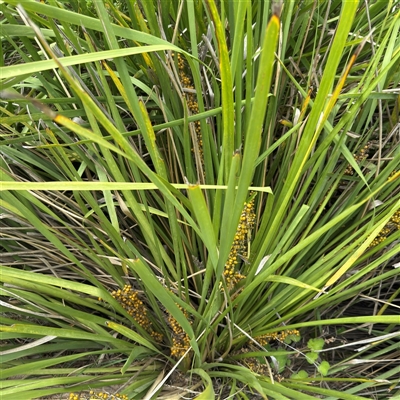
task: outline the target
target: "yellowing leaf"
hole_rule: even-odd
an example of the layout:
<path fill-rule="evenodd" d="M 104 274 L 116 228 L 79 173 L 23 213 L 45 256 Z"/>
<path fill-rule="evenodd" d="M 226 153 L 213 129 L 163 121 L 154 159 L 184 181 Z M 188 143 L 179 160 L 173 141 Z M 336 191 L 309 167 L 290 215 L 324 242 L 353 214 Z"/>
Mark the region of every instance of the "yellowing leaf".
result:
<path fill-rule="evenodd" d="M 264 280 L 266 281 L 277 282 L 299 287 L 306 289 L 308 289 L 319 292 L 321 290 L 317 288 L 302 282 L 296 279 L 288 277 L 283 276 L 271 275 Z"/>

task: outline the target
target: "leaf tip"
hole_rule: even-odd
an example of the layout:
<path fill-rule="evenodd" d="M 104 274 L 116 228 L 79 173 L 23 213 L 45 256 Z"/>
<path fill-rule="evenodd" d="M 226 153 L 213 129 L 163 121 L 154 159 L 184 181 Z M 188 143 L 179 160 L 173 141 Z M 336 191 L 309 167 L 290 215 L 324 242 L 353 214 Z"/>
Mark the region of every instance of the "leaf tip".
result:
<path fill-rule="evenodd" d="M 274 1 L 272 4 L 272 13 L 273 15 L 271 19 L 272 19 L 275 17 L 279 20 L 280 18 L 283 6 L 283 1 L 281 0 L 277 0 L 279 1 Z"/>

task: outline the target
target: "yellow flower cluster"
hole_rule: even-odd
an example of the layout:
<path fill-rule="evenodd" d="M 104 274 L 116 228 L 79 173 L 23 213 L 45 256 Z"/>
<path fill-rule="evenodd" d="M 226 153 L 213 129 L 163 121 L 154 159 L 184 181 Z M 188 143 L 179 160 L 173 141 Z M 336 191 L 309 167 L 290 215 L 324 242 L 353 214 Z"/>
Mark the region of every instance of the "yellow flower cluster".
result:
<path fill-rule="evenodd" d="M 183 88 L 191 90 L 195 90 L 194 86 L 190 77 L 186 74 L 185 69 L 185 63 L 182 55 L 178 53 L 177 56 L 177 62 L 179 73 L 179 78 Z M 204 173 L 204 163 L 203 144 L 201 130 L 201 125 L 199 120 L 194 122 L 200 158 Z M 193 114 L 199 113 L 199 107 L 197 102 L 195 93 L 190 92 L 186 92 L 185 96 L 189 110 Z"/>
<path fill-rule="evenodd" d="M 258 359 L 254 357 L 250 357 L 250 358 L 245 359 L 245 365 L 253 372 L 260 375 L 269 375 L 269 371 L 268 366 L 267 364 L 262 364 Z"/>
<path fill-rule="evenodd" d="M 145 306 L 138 296 L 138 292 L 134 290 L 130 285 L 125 285 L 123 289 L 118 289 L 117 291 L 113 291 L 111 294 L 122 306 L 135 320 L 138 324 L 142 326 L 156 341 L 161 342 L 163 337 L 161 333 L 155 332 L 152 328 L 152 324 L 147 315 L 147 310 Z"/>
<path fill-rule="evenodd" d="M 392 231 L 396 230 L 400 230 L 400 210 L 397 210 L 392 216 L 389 221 L 385 226 L 374 239 L 370 244 L 369 247 L 373 247 L 381 243 L 385 240 L 386 240 Z"/>
<path fill-rule="evenodd" d="M 255 338 L 255 339 L 260 345 L 264 346 L 270 342 L 276 340 L 283 342 L 287 337 L 291 335 L 300 336 L 300 332 L 296 329 L 292 329 L 294 330 L 286 330 L 279 332 L 268 333 Z"/>
<path fill-rule="evenodd" d="M 398 230 L 400 230 L 400 210 L 397 210 L 393 215 L 390 220 L 390 223 L 394 225 L 394 227 Z"/>
<path fill-rule="evenodd" d="M 244 206 L 237 229 L 227 262 L 225 263 L 224 274 L 228 288 L 232 289 L 240 280 L 246 277 L 235 270 L 238 263 L 237 257 L 240 255 L 247 258 L 247 248 L 251 229 L 254 227 L 255 222 L 254 203 L 254 199 L 244 204 Z"/>
<path fill-rule="evenodd" d="M 372 144 L 368 142 L 359 152 L 358 154 L 353 154 L 353 156 L 356 162 L 359 164 L 367 158 L 369 149 L 370 149 L 371 145 Z M 353 167 L 350 165 L 348 165 L 345 171 L 345 175 L 353 175 L 354 171 Z"/>
<path fill-rule="evenodd" d="M 172 341 L 173 341 L 171 349 L 171 356 L 178 358 L 182 357 L 190 347 L 190 341 L 189 337 L 182 328 L 173 316 L 169 314 L 168 321 L 173 331 Z M 182 307 L 178 305 L 181 310 L 187 319 L 188 317 L 187 312 Z"/>
<path fill-rule="evenodd" d="M 128 396 L 124 395 L 118 393 L 114 395 L 115 394 L 110 394 L 106 392 L 99 392 L 97 393 L 92 390 L 89 393 L 89 395 L 81 394 L 70 393 L 69 398 L 69 400 L 128 400 Z"/>
<path fill-rule="evenodd" d="M 253 372 L 260 375 L 265 375 L 270 376 L 271 372 L 276 380 L 279 382 L 283 380 L 283 377 L 275 372 L 274 370 L 271 371 L 268 367 L 268 363 L 263 363 L 259 360 L 263 360 L 261 358 L 251 357 L 245 357 L 247 358 L 243 358 L 243 364 L 249 369 Z M 238 351 L 233 353 L 233 355 L 240 354 L 244 354 L 249 352 L 253 350 L 252 349 L 248 347 L 244 347 Z"/>
<path fill-rule="evenodd" d="M 369 247 L 373 247 L 376 246 L 386 240 L 389 233 L 390 233 L 390 229 L 385 226 L 373 240 L 370 244 Z"/>

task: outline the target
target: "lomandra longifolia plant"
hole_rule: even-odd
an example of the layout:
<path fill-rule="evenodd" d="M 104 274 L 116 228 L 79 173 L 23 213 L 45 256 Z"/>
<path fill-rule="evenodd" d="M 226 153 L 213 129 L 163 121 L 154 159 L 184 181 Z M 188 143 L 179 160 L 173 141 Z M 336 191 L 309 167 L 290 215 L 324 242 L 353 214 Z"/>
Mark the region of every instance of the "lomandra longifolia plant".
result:
<path fill-rule="evenodd" d="M 398 274 L 400 191 L 399 101 L 400 13 L 397 2 L 324 1 L 293 2 L 215 1 L 27 1 L 1 1 L 1 64 L 0 218 L 2 332 L 0 397 L 16 399 L 51 398 L 89 399 L 258 398 L 288 399 L 343 398 L 396 398 L 398 387 Z"/>

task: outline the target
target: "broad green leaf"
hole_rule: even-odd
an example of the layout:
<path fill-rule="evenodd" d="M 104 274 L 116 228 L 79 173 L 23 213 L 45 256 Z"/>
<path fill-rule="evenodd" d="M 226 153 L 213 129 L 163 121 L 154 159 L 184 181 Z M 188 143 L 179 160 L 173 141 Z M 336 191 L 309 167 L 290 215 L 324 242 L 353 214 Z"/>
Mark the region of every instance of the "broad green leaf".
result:
<path fill-rule="evenodd" d="M 212 381 L 210 377 L 204 370 L 200 369 L 192 369 L 191 372 L 200 376 L 205 382 L 205 387 L 204 391 L 195 398 L 197 400 L 214 400 L 215 398 L 215 393 L 213 388 Z"/>
<path fill-rule="evenodd" d="M 167 50 L 177 50 L 174 46 L 166 45 L 155 45 L 151 46 L 143 46 L 134 48 L 110 50 L 93 53 L 79 55 L 59 58 L 59 60 L 64 67 L 88 63 L 90 62 L 127 56 L 149 52 L 153 52 Z M 7 79 L 11 77 L 22 76 L 28 74 L 36 73 L 40 71 L 50 70 L 58 67 L 58 64 L 53 60 L 46 60 L 44 61 L 40 61 L 22 64 L 17 67 L 13 66 L 5 67 L 1 67 L 0 71 L 2 79 Z"/>
<path fill-rule="evenodd" d="M 111 329 L 136 342 L 156 352 L 159 352 L 155 346 L 150 342 L 136 332 L 130 329 L 119 324 L 115 323 L 111 321 L 107 321 L 107 326 Z"/>
<path fill-rule="evenodd" d="M 320 289 L 317 288 L 289 277 L 275 275 L 271 275 L 264 279 L 266 281 L 277 282 L 295 286 L 315 291 L 320 292 Z"/>
<path fill-rule="evenodd" d="M 330 364 L 326 361 L 322 361 L 319 365 L 318 367 L 318 371 L 320 372 L 322 376 L 327 376 L 330 368 Z"/>

